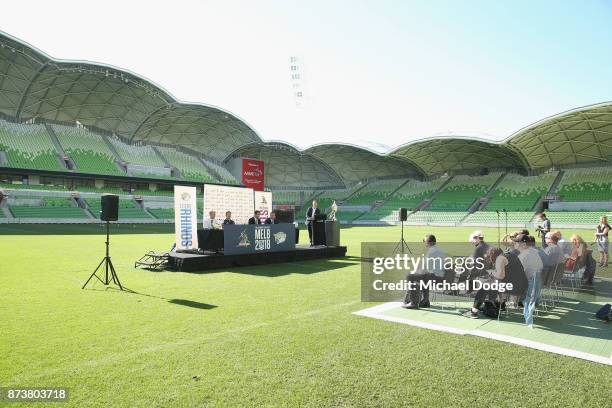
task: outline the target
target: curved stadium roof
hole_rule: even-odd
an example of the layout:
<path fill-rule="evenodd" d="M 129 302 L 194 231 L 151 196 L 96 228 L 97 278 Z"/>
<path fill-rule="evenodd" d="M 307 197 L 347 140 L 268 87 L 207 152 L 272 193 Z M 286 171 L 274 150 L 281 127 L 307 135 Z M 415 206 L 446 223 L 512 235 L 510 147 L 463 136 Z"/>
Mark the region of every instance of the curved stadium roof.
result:
<path fill-rule="evenodd" d="M 500 142 L 464 137 L 438 137 L 414 141 L 395 148 L 383 155 L 364 148 L 347 144 L 325 144 L 313 146 L 302 151 L 282 142 L 265 142 L 251 126 L 237 116 L 220 108 L 203 104 L 182 102 L 158 85 L 134 73 L 108 65 L 82 61 L 58 60 L 0 31 L 0 112 L 22 121 L 34 118 L 73 123 L 78 121 L 84 125 L 108 131 L 133 141 L 147 141 L 183 146 L 219 162 L 239 154 L 263 158 L 267 161 L 267 176 L 269 185 L 305 184 L 328 176 L 328 184 L 345 184 L 372 177 L 429 177 L 444 173 L 462 173 L 477 172 L 482 169 L 517 168 L 527 172 L 558 166 L 572 166 L 586 164 L 612 164 L 612 103 L 604 103 L 576 109 L 547 118 L 526 127 Z M 312 172 L 316 166 L 321 171 Z"/>

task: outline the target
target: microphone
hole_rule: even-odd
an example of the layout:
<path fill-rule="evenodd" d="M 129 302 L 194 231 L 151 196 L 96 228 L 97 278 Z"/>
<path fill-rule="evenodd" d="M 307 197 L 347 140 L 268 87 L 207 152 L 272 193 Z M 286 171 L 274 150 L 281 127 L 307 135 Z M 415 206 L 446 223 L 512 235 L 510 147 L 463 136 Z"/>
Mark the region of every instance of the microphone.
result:
<path fill-rule="evenodd" d="M 496 210 L 497 215 L 499 215 L 499 210 Z"/>

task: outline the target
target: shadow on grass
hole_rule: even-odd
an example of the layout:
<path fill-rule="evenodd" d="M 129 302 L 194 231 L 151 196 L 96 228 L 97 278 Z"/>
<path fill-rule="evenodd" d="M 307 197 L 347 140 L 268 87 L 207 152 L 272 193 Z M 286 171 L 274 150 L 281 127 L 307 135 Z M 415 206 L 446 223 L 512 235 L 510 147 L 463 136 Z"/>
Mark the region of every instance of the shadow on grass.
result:
<path fill-rule="evenodd" d="M 209 304 L 191 300 L 185 299 L 169 299 L 164 297 L 145 293 L 136 291 L 123 286 L 124 290 L 122 290 L 118 287 L 112 286 L 108 286 L 103 288 L 87 287 L 86 290 L 96 291 L 100 292 L 104 292 L 109 291 L 119 293 L 124 293 L 130 295 L 135 295 L 153 298 L 167 301 L 168 303 L 200 309 L 209 310 L 218 307 L 215 305 Z"/>
<path fill-rule="evenodd" d="M 302 261 L 275 263 L 258 265 L 238 266 L 227 268 L 213 269 L 201 271 L 179 272 L 175 271 L 171 273 L 203 274 L 224 273 L 228 272 L 232 273 L 266 277 L 277 277 L 292 274 L 312 274 L 331 271 L 360 264 L 360 257 L 346 256 L 341 258 L 315 259 Z"/>
<path fill-rule="evenodd" d="M 170 299 L 172 300 L 168 300 L 168 303 L 180 305 L 199 309 L 203 309 L 207 310 L 212 309 L 217 307 L 217 306 L 205 303 L 183 299 Z"/>

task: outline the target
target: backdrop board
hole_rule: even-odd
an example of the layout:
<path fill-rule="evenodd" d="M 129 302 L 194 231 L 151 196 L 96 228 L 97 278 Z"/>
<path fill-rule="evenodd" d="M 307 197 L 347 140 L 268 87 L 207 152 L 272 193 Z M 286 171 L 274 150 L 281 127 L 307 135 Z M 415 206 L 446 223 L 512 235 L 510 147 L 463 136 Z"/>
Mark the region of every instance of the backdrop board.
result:
<path fill-rule="evenodd" d="M 225 211 L 231 211 L 233 220 L 238 224 L 246 224 L 249 218 L 253 216 L 254 208 L 254 195 L 253 190 L 249 188 L 225 186 L 206 184 L 204 186 L 203 208 L 204 218 L 208 218 L 208 214 L 213 209 L 216 213 L 216 219 L 220 224 L 225 217 Z"/>
<path fill-rule="evenodd" d="M 224 255 L 261 253 L 270 252 L 290 251 L 295 249 L 295 228 L 293 224 L 264 224 L 260 225 L 226 225 L 224 228 Z"/>
<path fill-rule="evenodd" d="M 174 185 L 174 201 L 175 223 L 175 241 L 177 250 L 186 250 L 198 248 L 197 225 L 197 187 L 179 186 Z"/>
<path fill-rule="evenodd" d="M 266 219 L 269 218 L 269 215 L 272 210 L 272 192 L 254 191 L 254 195 L 255 209 L 260 211 L 260 218 L 263 223 Z"/>

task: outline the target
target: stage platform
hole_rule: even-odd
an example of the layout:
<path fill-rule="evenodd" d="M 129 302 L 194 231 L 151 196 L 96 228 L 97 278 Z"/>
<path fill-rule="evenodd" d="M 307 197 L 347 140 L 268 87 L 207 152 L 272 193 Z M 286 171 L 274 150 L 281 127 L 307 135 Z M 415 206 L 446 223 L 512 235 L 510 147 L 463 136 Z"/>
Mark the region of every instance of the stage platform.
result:
<path fill-rule="evenodd" d="M 172 270 L 184 272 L 203 272 L 214 269 L 237 267 L 243 266 L 262 265 L 276 263 L 305 261 L 316 259 L 345 257 L 347 249 L 345 246 L 332 247 L 322 246 L 312 247 L 305 245 L 297 245 L 294 251 L 272 252 L 241 255 L 227 255 L 211 253 L 200 254 L 171 252 L 169 255 L 168 267 Z"/>

